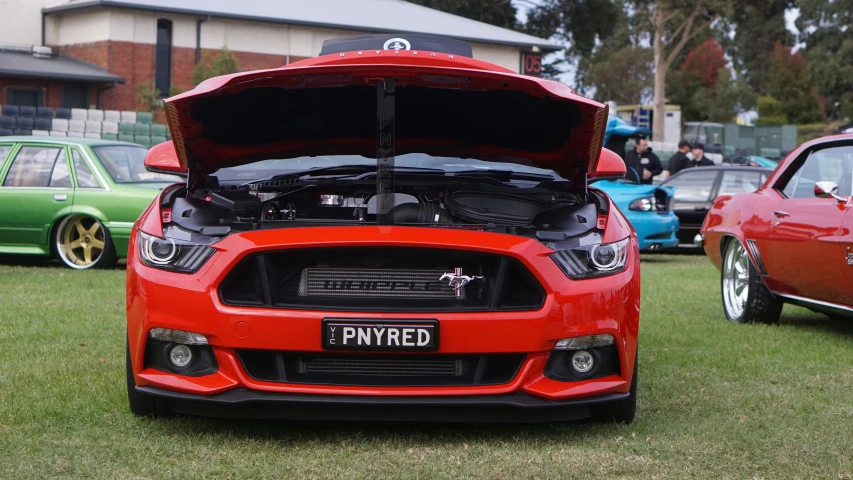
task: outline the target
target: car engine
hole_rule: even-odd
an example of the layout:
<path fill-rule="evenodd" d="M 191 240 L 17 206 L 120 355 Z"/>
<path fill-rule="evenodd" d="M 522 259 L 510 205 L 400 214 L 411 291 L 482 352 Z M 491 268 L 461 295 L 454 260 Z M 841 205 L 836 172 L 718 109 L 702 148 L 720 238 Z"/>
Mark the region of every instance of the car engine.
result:
<path fill-rule="evenodd" d="M 372 179 L 358 180 L 327 179 L 308 182 L 280 180 L 261 181 L 237 187 L 218 186 L 215 177 L 210 177 L 208 188 L 200 189 L 187 197 L 185 188 L 170 189 L 162 196 L 162 207 L 171 211 L 171 223 L 186 232 L 214 237 L 224 236 L 231 232 L 262 229 L 330 225 L 388 224 L 427 227 L 459 228 L 536 237 L 543 241 L 559 241 L 596 231 L 598 216 L 606 213 L 607 203 L 598 193 L 590 192 L 587 200 L 566 188 L 567 182 L 547 181 L 529 186 L 517 186 L 488 179 L 472 182 L 470 178 L 439 182 L 424 177 L 410 182 L 398 181 L 393 206 L 381 219 L 377 212 L 376 184 Z"/>

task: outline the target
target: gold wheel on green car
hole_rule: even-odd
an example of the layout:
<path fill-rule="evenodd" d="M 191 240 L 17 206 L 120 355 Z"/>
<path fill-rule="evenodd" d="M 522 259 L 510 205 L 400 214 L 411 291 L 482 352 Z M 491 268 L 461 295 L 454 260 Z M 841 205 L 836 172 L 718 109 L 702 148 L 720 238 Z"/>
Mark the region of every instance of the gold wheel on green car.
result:
<path fill-rule="evenodd" d="M 77 269 L 88 269 L 105 262 L 109 258 L 113 257 L 109 243 L 108 235 L 103 225 L 97 219 L 82 215 L 72 215 L 63 219 L 56 231 L 56 250 L 60 259 L 69 267 Z"/>

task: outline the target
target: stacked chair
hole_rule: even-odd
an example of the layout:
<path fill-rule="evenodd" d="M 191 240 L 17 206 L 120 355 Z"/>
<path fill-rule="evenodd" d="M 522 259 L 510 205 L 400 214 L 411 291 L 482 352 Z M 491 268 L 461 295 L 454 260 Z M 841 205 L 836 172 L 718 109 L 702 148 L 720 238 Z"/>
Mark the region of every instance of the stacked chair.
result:
<path fill-rule="evenodd" d="M 0 136 L 23 135 L 89 138 L 132 142 L 148 147 L 165 141 L 171 138 L 166 125 L 153 123 L 153 114 L 146 112 L 70 108 L 59 108 L 7 105 L 0 108 Z"/>

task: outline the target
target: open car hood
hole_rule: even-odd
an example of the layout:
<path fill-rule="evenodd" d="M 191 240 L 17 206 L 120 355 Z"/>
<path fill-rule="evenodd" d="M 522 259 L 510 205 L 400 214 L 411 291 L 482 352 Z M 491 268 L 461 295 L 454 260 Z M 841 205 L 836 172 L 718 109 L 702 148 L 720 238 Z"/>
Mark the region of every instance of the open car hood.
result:
<path fill-rule="evenodd" d="M 372 51 L 338 53 L 294 63 L 283 68 L 221 76 L 206 81 L 190 91 L 166 100 L 167 116 L 181 169 L 189 172 L 190 187 L 218 169 L 271 158 L 280 159 L 319 155 L 355 154 L 370 157 L 416 153 L 514 163 L 554 170 L 562 176 L 585 184 L 587 175 L 595 170 L 601 148 L 607 114 L 607 106 L 580 96 L 558 82 L 519 75 L 492 64 L 452 54 L 411 51 Z"/>

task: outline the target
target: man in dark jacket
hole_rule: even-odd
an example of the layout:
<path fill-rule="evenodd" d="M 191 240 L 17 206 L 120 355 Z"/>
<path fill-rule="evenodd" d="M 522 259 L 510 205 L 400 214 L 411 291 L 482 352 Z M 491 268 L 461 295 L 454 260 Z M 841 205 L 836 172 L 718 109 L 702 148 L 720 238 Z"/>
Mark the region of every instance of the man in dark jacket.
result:
<path fill-rule="evenodd" d="M 685 168 L 696 167 L 710 166 L 714 166 L 715 164 L 713 161 L 704 156 L 704 145 L 700 143 L 695 143 L 692 148 L 693 160 L 688 163 Z"/>
<path fill-rule="evenodd" d="M 679 171 L 687 167 L 688 162 L 690 162 L 690 158 L 687 155 L 691 148 L 690 143 L 685 140 L 681 140 L 678 144 L 678 151 L 669 158 L 667 166 L 663 173 L 663 179 L 673 175 Z"/>
<path fill-rule="evenodd" d="M 663 170 L 660 159 L 649 149 L 647 139 L 641 138 L 637 140 L 635 149 L 626 152 L 624 160 L 628 172 L 626 176 L 626 180 L 636 180 L 638 176 L 640 184 L 651 184 L 653 176 L 660 174 Z M 631 170 L 636 171 L 636 176 Z"/>

